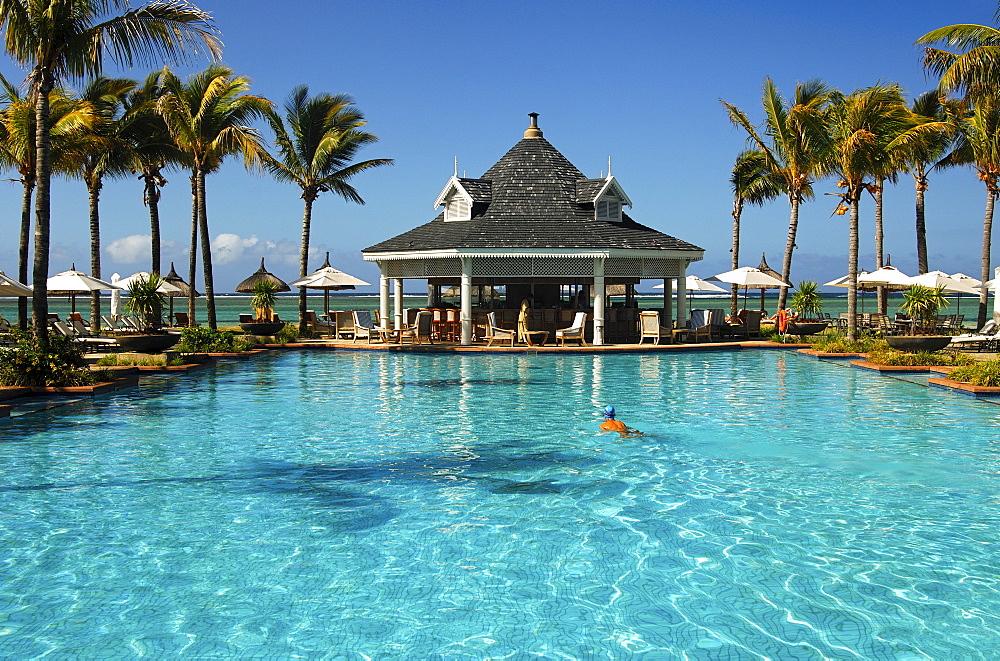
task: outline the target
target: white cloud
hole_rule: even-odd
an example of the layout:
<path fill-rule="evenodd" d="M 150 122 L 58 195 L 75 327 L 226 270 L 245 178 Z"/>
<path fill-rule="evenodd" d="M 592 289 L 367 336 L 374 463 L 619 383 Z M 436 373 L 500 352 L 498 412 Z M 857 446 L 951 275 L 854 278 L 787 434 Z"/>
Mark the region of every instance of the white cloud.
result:
<path fill-rule="evenodd" d="M 106 246 L 105 251 L 115 262 L 126 264 L 132 264 L 150 260 L 151 240 L 150 235 L 136 234 L 116 239 Z"/>
<path fill-rule="evenodd" d="M 221 265 L 233 263 L 241 260 L 245 251 L 256 246 L 260 243 L 259 239 L 255 236 L 244 238 L 236 234 L 228 233 L 223 233 L 216 236 L 212 242 L 212 251 L 213 261 Z"/>

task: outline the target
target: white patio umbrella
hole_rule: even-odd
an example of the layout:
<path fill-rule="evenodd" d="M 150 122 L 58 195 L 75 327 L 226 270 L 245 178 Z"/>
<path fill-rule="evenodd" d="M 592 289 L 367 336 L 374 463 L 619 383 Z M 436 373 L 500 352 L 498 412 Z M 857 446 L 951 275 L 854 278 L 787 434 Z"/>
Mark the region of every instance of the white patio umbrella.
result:
<path fill-rule="evenodd" d="M 754 267 L 740 267 L 740 268 L 715 275 L 706 280 L 713 281 L 718 281 L 730 283 L 744 290 L 744 308 L 746 308 L 747 293 L 748 289 L 760 289 L 762 292 L 767 289 L 775 289 L 793 286 Z"/>
<path fill-rule="evenodd" d="M 289 287 L 301 287 L 324 290 L 324 309 L 321 314 L 326 314 L 329 310 L 329 291 L 352 290 L 359 286 L 371 286 L 369 283 L 332 267 L 329 263 L 329 253 L 327 253 L 324 263 L 319 269 L 304 277 L 289 283 Z"/>
<path fill-rule="evenodd" d="M 32 292 L 31 288 L 7 276 L 0 270 L 0 296 L 29 296 Z"/>
<path fill-rule="evenodd" d="M 96 291 L 121 289 L 118 286 L 90 276 L 72 269 L 57 274 L 47 279 L 46 284 L 47 293 L 51 296 L 69 296 L 71 300 L 71 311 L 75 312 L 75 296 L 79 293 L 90 293 Z"/>
<path fill-rule="evenodd" d="M 694 275 L 686 275 L 685 289 L 689 292 L 707 292 L 726 293 L 726 290 Z M 664 285 L 661 283 L 653 286 L 654 289 L 663 289 Z M 691 305 L 692 294 L 689 294 L 689 309 Z"/>
<path fill-rule="evenodd" d="M 141 279 L 148 279 L 151 275 L 147 272 L 138 272 L 118 281 L 117 284 L 120 288 L 126 290 L 130 288 L 132 284 Z M 161 278 L 161 284 L 157 287 L 157 291 L 162 294 L 178 294 L 182 291 L 181 288 Z"/>
<path fill-rule="evenodd" d="M 979 289 L 963 279 L 959 279 L 940 271 L 931 271 L 926 273 L 915 276 L 911 279 L 912 285 L 933 288 L 942 288 L 944 291 L 957 294 L 957 309 L 956 313 L 960 312 L 961 298 L 961 294 L 966 294 L 979 295 Z M 970 281 L 978 283 L 979 281 L 969 277 L 965 276 Z"/>
<path fill-rule="evenodd" d="M 891 265 L 886 265 L 870 273 L 866 273 L 858 276 L 858 282 L 866 285 L 875 286 L 881 286 L 896 290 L 907 289 L 911 286 L 911 278 Z"/>

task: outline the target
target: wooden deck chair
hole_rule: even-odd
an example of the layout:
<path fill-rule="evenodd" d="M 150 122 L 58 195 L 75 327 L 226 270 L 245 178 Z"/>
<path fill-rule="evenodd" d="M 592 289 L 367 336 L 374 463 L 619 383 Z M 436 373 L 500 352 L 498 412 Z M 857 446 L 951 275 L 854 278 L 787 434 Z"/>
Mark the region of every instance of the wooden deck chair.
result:
<path fill-rule="evenodd" d="M 666 338 L 668 343 L 672 343 L 672 329 L 661 326 L 659 313 L 655 311 L 643 311 L 639 313 L 639 328 L 640 334 L 639 345 L 647 338 L 654 339 L 654 344 L 659 344 L 661 338 Z"/>
<path fill-rule="evenodd" d="M 585 335 L 585 329 L 587 317 L 587 312 L 577 312 L 570 327 L 555 330 L 555 337 L 561 346 L 565 346 L 565 341 L 578 341 L 582 346 L 586 346 Z"/>
<path fill-rule="evenodd" d="M 352 312 L 354 323 L 354 335 L 353 342 L 357 342 L 358 339 L 365 338 L 369 344 L 376 340 L 381 341 L 381 336 L 379 332 L 379 327 L 374 324 L 372 320 L 372 313 L 368 310 L 354 310 Z"/>
<path fill-rule="evenodd" d="M 424 339 L 433 344 L 431 335 L 433 316 L 430 310 L 417 311 L 413 324 L 406 328 L 400 331 L 400 343 L 405 338 L 410 338 L 412 344 L 422 344 Z"/>
<path fill-rule="evenodd" d="M 485 329 L 485 334 L 487 346 L 491 346 L 494 342 L 503 342 L 509 339 L 513 348 L 517 333 L 515 330 L 507 329 L 497 326 L 496 312 L 489 312 L 487 315 L 487 323 Z"/>

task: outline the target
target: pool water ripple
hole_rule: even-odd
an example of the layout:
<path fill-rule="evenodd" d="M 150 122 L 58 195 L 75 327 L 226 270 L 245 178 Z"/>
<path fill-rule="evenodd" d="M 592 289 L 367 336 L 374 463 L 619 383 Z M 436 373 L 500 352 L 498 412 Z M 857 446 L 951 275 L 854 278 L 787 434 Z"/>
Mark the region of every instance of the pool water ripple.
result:
<path fill-rule="evenodd" d="M 4 506 L 0 532 L 0 658 L 246 657 L 619 659 L 634 656 L 699 659 L 820 658 L 988 658 L 1000 639 L 998 453 L 996 408 L 903 382 L 773 352 L 630 356 L 415 356 L 329 353 L 279 355 L 250 363 L 226 365 L 188 381 L 188 392 L 165 383 L 75 406 L 73 417 L 41 412 L 0 426 Z M 598 410 L 613 402 L 626 422 L 650 435 L 626 440 L 597 432 Z"/>

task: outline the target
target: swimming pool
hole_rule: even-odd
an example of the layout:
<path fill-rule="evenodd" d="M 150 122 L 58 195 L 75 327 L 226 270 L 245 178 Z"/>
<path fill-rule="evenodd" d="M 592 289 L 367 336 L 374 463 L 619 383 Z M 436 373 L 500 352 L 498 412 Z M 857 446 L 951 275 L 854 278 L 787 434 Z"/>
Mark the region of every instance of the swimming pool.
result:
<path fill-rule="evenodd" d="M 779 352 L 757 352 L 588 356 L 413 355 L 366 352 L 286 353 L 189 377 L 147 383 L 143 389 L 80 405 L 74 415 L 38 413 L 0 424 L 3 516 L 0 520 L 0 658 L 271 657 L 410 659 L 549 658 L 553 659 L 684 658 L 986 658 L 1000 642 L 1000 559 L 997 549 L 1000 461 L 997 406 Z M 622 421 L 651 435 L 628 439 L 597 433 L 600 407 L 613 402 Z"/>

